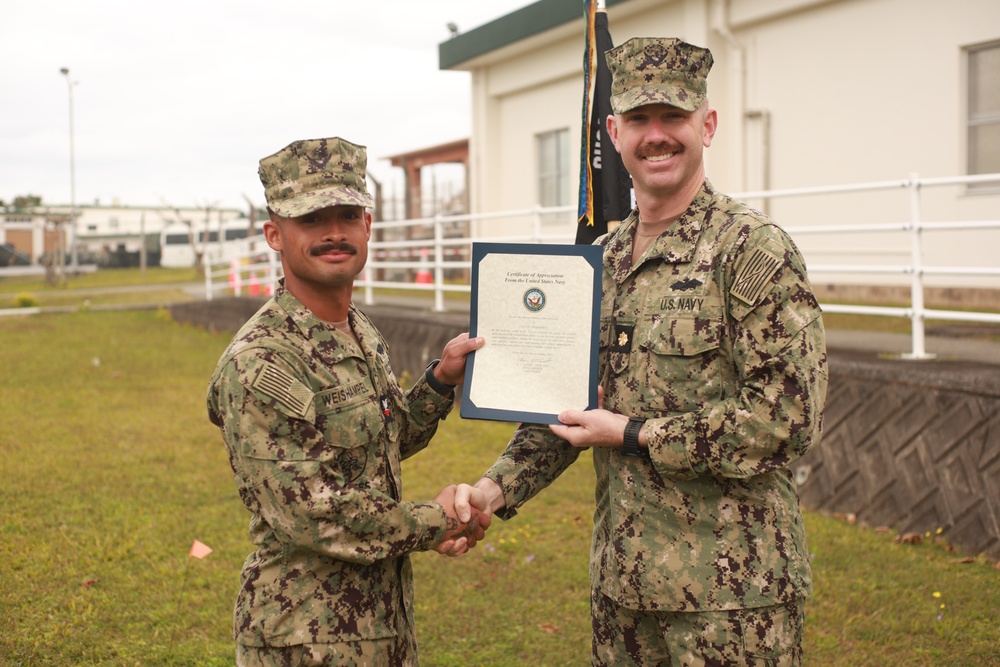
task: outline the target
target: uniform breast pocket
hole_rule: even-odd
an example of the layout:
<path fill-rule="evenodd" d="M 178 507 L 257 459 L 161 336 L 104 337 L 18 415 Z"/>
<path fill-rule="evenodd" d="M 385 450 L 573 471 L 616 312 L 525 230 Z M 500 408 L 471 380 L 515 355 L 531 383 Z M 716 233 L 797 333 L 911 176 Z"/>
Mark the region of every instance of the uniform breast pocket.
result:
<path fill-rule="evenodd" d="M 640 372 L 646 388 L 644 406 L 652 412 L 688 412 L 697 410 L 710 400 L 717 398 L 721 394 L 720 349 L 724 327 L 722 318 L 663 316 L 657 315 L 646 321 L 643 327 L 648 334 L 642 338 L 640 347 L 645 358 Z"/>
<path fill-rule="evenodd" d="M 348 483 L 357 480 L 378 457 L 378 445 L 384 422 L 378 400 L 371 394 L 358 396 L 331 406 L 324 399 L 324 391 L 317 395 L 317 427 L 324 436 L 325 446 L 316 458 L 340 472 Z"/>

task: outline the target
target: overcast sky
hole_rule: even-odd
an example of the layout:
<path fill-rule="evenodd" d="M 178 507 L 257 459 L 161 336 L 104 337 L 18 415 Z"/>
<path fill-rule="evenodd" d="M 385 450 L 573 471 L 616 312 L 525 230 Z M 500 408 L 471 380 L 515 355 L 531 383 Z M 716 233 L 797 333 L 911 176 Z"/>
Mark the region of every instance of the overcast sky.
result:
<path fill-rule="evenodd" d="M 297 139 L 340 136 L 368 146 L 370 173 L 386 183 L 403 175 L 381 158 L 470 136 L 470 74 L 438 69 L 438 44 L 449 39 L 448 22 L 465 32 L 527 5 L 533 0 L 288 0 L 264 2 L 260 0 L 32 0 L 6 4 L 0 24 L 0 199 L 9 202 L 17 195 L 37 194 L 48 204 L 69 204 L 71 196 L 68 83 L 59 69 L 68 67 L 73 88 L 77 204 L 111 204 L 116 198 L 123 205 L 219 206 L 245 208 L 244 194 L 262 206 L 264 196 L 256 173 L 258 160 Z"/>

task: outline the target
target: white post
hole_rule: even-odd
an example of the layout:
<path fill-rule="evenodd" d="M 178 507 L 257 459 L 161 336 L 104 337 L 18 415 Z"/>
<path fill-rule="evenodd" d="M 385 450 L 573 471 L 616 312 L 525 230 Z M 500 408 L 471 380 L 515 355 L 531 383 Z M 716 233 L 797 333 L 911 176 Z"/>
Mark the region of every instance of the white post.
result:
<path fill-rule="evenodd" d="M 375 303 L 372 283 L 373 276 L 370 267 L 366 264 L 363 273 L 363 279 L 365 284 L 363 301 L 365 305 L 372 305 Z"/>
<path fill-rule="evenodd" d="M 276 286 L 278 280 L 277 275 L 278 256 L 275 251 L 268 249 L 268 278 L 269 282 L 268 289 L 268 296 L 273 296 L 275 292 Z"/>
<path fill-rule="evenodd" d="M 212 276 L 213 272 L 211 259 L 207 257 L 204 269 L 205 290 L 206 300 L 210 301 L 213 300 L 213 289 Z"/>
<path fill-rule="evenodd" d="M 443 255 L 443 249 L 442 245 L 443 237 L 443 225 L 440 214 L 436 213 L 434 217 L 434 248 L 435 252 L 434 271 L 434 308 L 435 312 L 443 312 L 445 309 L 442 289 L 444 282 Z"/>
<path fill-rule="evenodd" d="M 925 347 L 925 315 L 922 254 L 922 238 L 920 200 L 920 191 L 921 185 L 918 174 L 912 173 L 908 182 L 911 216 L 910 238 L 911 242 L 911 305 L 912 309 L 911 322 L 912 353 L 901 355 L 905 358 L 920 360 L 933 358 L 934 354 L 927 354 Z"/>
<path fill-rule="evenodd" d="M 71 246 L 71 265 L 74 270 L 79 267 L 77 243 L 76 216 L 75 157 L 73 98 L 73 89 L 74 83 L 70 77 L 68 68 L 64 67 L 59 71 L 65 76 L 68 88 L 69 110 L 69 132 L 70 154 L 71 196 L 70 222 Z"/>

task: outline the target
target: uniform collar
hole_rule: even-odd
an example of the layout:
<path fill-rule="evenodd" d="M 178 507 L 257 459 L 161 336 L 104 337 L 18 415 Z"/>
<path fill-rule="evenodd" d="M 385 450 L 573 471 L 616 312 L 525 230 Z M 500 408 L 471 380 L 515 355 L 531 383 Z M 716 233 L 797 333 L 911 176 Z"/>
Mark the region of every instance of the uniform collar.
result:
<path fill-rule="evenodd" d="M 698 241 L 711 208 L 715 192 L 707 178 L 701 189 L 687 209 L 671 227 L 654 241 L 641 260 L 640 264 L 654 259 L 673 264 L 678 264 L 692 261 Z M 621 285 L 638 267 L 632 265 L 632 253 L 635 230 L 639 221 L 639 211 L 635 208 L 627 219 L 613 232 L 609 234 L 605 242 L 605 252 L 606 260 L 614 280 Z"/>
<path fill-rule="evenodd" d="M 337 331 L 335 327 L 320 319 L 286 288 L 282 278 L 278 283 L 273 297 L 278 306 L 287 314 L 288 318 L 306 339 L 312 341 L 315 347 L 328 363 L 336 363 L 349 356 L 358 356 L 358 349 L 353 343 L 346 345 L 340 343 L 342 332 Z M 352 301 L 349 307 L 348 318 L 364 349 L 370 337 L 366 319 L 360 316 Z"/>

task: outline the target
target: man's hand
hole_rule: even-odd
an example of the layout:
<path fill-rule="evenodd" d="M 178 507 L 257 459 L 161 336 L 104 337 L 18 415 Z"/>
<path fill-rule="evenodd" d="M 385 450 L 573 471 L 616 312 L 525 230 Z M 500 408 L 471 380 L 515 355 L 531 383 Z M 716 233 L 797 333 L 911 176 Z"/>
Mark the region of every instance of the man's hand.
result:
<path fill-rule="evenodd" d="M 492 514 L 505 506 L 505 500 L 499 486 L 491 479 L 483 477 L 473 486 L 465 484 L 458 485 L 454 504 L 459 520 L 468 521 L 476 511 Z"/>
<path fill-rule="evenodd" d="M 576 447 L 621 447 L 623 443 L 624 431 L 628 421 L 628 417 L 602 409 L 588 411 L 574 410 L 567 410 L 562 412 L 557 416 L 561 424 L 549 425 L 550 430 L 557 436 Z"/>
<path fill-rule="evenodd" d="M 464 380 L 466 357 L 469 353 L 479 349 L 486 343 L 483 337 L 470 338 L 468 333 L 462 333 L 449 341 L 445 346 L 440 357 L 441 361 L 433 371 L 436 378 L 444 384 L 455 385 L 461 384 Z"/>
<path fill-rule="evenodd" d="M 456 494 L 458 487 L 454 485 L 450 485 L 441 491 L 434 500 L 443 506 L 447 519 L 446 533 L 443 540 L 434 549 L 441 554 L 451 556 L 458 556 L 475 547 L 476 543 L 485 536 L 485 532 L 491 522 L 491 516 L 489 512 L 483 512 L 475 508 L 467 514 L 465 519 L 460 519 L 455 506 Z"/>
<path fill-rule="evenodd" d="M 603 409 L 604 389 L 598 386 L 598 409 L 589 411 L 565 410 L 558 415 L 559 424 L 549 426 L 550 430 L 558 437 L 577 447 L 619 447 L 623 445 L 625 427 L 629 417 Z M 641 445 L 645 443 L 640 437 Z"/>

